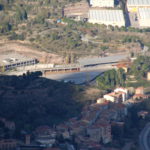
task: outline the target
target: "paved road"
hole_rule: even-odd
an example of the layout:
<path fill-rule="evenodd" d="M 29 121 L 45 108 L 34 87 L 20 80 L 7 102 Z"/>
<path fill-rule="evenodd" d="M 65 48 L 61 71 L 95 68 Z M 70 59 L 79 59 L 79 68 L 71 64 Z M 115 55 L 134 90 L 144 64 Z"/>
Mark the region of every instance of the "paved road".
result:
<path fill-rule="evenodd" d="M 113 68 L 115 68 L 110 64 L 106 64 L 108 65 L 101 65 L 90 67 L 82 68 L 80 72 L 73 72 L 63 73 L 61 72 L 49 74 L 49 75 L 43 77 L 50 79 L 60 81 L 68 82 L 70 81 L 75 83 L 76 84 L 83 84 L 83 83 L 92 81 L 94 79 L 99 75 L 105 71 L 109 70 Z M 26 71 L 15 71 L 13 72 L 8 72 L 7 75 L 23 75 L 21 74 L 26 73 Z"/>
<path fill-rule="evenodd" d="M 118 62 L 122 60 L 127 59 L 129 56 L 129 54 L 125 53 L 121 54 L 117 54 L 105 57 L 94 57 L 80 58 L 78 61 L 81 66 L 86 66 L 98 64 L 104 64 L 109 63 Z"/>
<path fill-rule="evenodd" d="M 88 67 L 81 70 L 83 71 L 79 72 L 63 73 L 55 74 L 51 74 L 46 76 L 46 78 L 52 79 L 54 80 L 68 82 L 70 81 L 75 83 L 76 84 L 81 84 L 92 81 L 94 79 L 99 75 L 104 72 L 113 68 L 115 68 L 110 64 L 106 64 L 108 65 L 103 65 L 92 67 Z"/>
<path fill-rule="evenodd" d="M 141 150 L 150 150 L 150 123 L 148 123 L 142 131 L 139 137 L 139 141 L 140 147 Z"/>
<path fill-rule="evenodd" d="M 70 81 L 75 83 L 76 84 L 81 84 L 92 81 L 92 80 L 105 71 L 109 70 L 113 68 L 112 64 L 114 64 L 114 62 L 117 62 L 127 58 L 128 56 L 128 54 L 117 54 L 112 56 L 106 57 L 98 57 L 79 59 L 79 64 L 82 66 L 80 70 L 82 71 L 80 72 L 62 73 L 51 74 L 44 77 L 51 79 L 59 81 L 63 81 L 68 82 Z M 10 72 L 9 76 L 10 75 L 19 75 L 23 73 L 25 69 L 15 72 Z M 82 67 L 84 66 L 89 66 L 87 67 Z M 32 69 L 31 70 L 32 72 Z"/>
<path fill-rule="evenodd" d="M 104 72 L 105 71 L 107 70 L 102 70 L 103 69 L 99 70 L 96 70 L 86 71 L 71 73 L 54 74 L 52 74 L 45 77 L 51 79 L 52 79 L 54 80 L 68 82 L 70 81 L 75 83 L 76 84 L 82 84 L 86 82 L 88 82 L 92 80 L 97 76 Z"/>

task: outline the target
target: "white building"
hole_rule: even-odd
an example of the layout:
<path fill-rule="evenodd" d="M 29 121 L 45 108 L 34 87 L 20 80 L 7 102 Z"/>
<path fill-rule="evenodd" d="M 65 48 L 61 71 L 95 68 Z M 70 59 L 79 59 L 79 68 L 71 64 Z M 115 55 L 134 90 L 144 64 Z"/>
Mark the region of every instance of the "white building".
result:
<path fill-rule="evenodd" d="M 105 99 L 103 98 L 98 98 L 97 100 L 97 104 L 103 104 L 105 101 Z"/>
<path fill-rule="evenodd" d="M 123 12 L 122 10 L 107 10 L 99 9 L 95 8 L 97 9 L 91 9 L 89 10 L 88 19 L 89 17 L 88 21 L 91 23 L 96 24 L 94 23 L 100 24 L 104 24 L 108 26 L 109 25 L 121 27 L 121 26 L 125 26 L 125 22 Z"/>
<path fill-rule="evenodd" d="M 114 7 L 114 0 L 90 0 L 90 5 L 93 7 Z"/>
<path fill-rule="evenodd" d="M 150 7 L 150 0 L 127 0 L 127 7 L 129 12 L 137 12 L 138 10 L 138 8 L 145 8 Z"/>
<path fill-rule="evenodd" d="M 118 88 L 117 88 L 113 91 L 115 92 L 109 93 L 104 95 L 103 98 L 108 101 L 115 102 L 123 102 L 127 100 L 128 98 L 128 90 L 125 88 L 120 87 Z"/>
<path fill-rule="evenodd" d="M 128 90 L 125 88 L 120 87 L 118 88 L 117 88 L 113 91 L 116 93 L 121 93 L 122 95 L 122 100 L 123 102 L 127 100 L 128 98 Z"/>
<path fill-rule="evenodd" d="M 150 27 L 150 8 L 139 8 L 138 11 L 138 15 L 139 23 L 140 27 Z M 149 1 L 150 1 L 150 0 L 149 0 Z"/>
<path fill-rule="evenodd" d="M 106 94 L 102 97 L 105 99 L 105 100 L 113 102 L 118 101 L 119 96 L 118 98 L 117 96 L 119 95 L 115 96 L 117 95 L 113 92 L 112 93 Z"/>

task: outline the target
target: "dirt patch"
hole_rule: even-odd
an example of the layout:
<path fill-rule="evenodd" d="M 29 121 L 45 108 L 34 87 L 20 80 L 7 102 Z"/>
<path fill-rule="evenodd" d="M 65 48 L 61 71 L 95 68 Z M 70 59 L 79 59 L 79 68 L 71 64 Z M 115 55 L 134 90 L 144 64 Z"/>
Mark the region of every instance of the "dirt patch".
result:
<path fill-rule="evenodd" d="M 96 88 L 87 88 L 77 96 L 79 100 L 80 98 L 82 102 L 83 101 L 88 101 L 86 100 L 94 101 L 98 99 L 100 96 L 101 98 L 102 92 L 102 91 Z"/>
<path fill-rule="evenodd" d="M 100 92 L 100 90 L 95 88 L 88 88 L 85 92 L 86 94 L 91 95 L 99 94 Z"/>
<path fill-rule="evenodd" d="M 12 54 L 12 52 L 21 54 L 27 57 L 34 58 L 38 59 L 40 63 L 49 63 L 62 64 L 64 62 L 64 58 L 56 54 L 46 52 L 35 49 L 37 48 L 32 48 L 32 46 L 23 44 L 19 42 L 13 42 L 7 41 L 9 42 L 4 42 L 0 41 L 0 55 L 3 54 L 7 54 L 11 52 Z"/>

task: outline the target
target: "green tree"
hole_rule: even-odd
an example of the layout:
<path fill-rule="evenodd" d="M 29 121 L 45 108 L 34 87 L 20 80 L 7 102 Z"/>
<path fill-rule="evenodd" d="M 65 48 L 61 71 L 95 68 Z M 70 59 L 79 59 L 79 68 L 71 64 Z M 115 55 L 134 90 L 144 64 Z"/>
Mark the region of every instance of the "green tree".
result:
<path fill-rule="evenodd" d="M 96 80 L 98 87 L 100 87 L 102 89 L 109 89 L 113 88 L 118 85 L 123 86 L 125 85 L 126 75 L 123 69 L 119 69 L 116 71 L 115 69 L 111 69 L 113 70 L 106 71 L 103 75 L 98 77 Z"/>
<path fill-rule="evenodd" d="M 148 71 L 150 71 L 150 57 L 148 56 L 139 56 L 133 63 L 133 65 L 131 67 L 130 73 L 135 75 L 136 77 L 136 78 L 140 79 L 144 77 L 146 77 Z"/>
<path fill-rule="evenodd" d="M 117 72 L 118 76 L 118 83 L 120 86 L 124 86 L 125 84 L 126 76 L 125 72 L 121 67 L 120 70 L 119 68 Z"/>

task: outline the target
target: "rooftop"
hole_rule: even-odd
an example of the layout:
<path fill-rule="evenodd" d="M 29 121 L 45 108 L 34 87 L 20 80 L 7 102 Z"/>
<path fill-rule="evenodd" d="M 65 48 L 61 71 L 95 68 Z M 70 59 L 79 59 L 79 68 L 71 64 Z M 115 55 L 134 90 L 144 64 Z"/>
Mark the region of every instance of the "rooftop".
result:
<path fill-rule="evenodd" d="M 52 130 L 49 126 L 45 125 L 44 126 L 40 126 L 36 128 L 35 133 L 40 134 L 49 134 L 53 131 Z"/>
<path fill-rule="evenodd" d="M 115 97 L 120 97 L 122 93 L 119 92 L 115 93 L 117 92 L 114 92 L 106 94 L 103 96 L 107 96 L 105 95 Z"/>
<path fill-rule="evenodd" d="M 109 21 L 116 22 L 120 22 L 124 21 L 123 11 L 121 10 L 116 10 L 104 9 L 106 10 L 100 9 L 90 9 L 89 12 L 89 19 L 100 20 L 106 21 L 111 22 Z"/>
<path fill-rule="evenodd" d="M 127 5 L 130 6 L 150 6 L 150 0 L 127 0 Z"/>
<path fill-rule="evenodd" d="M 150 8 L 140 8 L 138 10 L 140 20 L 141 19 L 145 19 L 143 20 L 148 19 L 150 20 Z M 149 0 L 149 2 L 150 2 L 150 1 Z"/>
<path fill-rule="evenodd" d="M 129 62 L 125 63 L 120 63 L 116 65 L 113 65 L 119 68 L 128 67 L 132 64 Z"/>
<path fill-rule="evenodd" d="M 105 57 L 94 57 L 90 58 L 92 57 L 88 58 L 81 58 L 77 61 L 82 65 L 90 65 L 88 64 L 95 65 L 99 64 L 112 63 L 117 62 L 127 58 L 129 56 L 126 54 L 119 54 L 121 55 L 116 55 Z"/>
<path fill-rule="evenodd" d="M 110 124 L 107 122 L 103 122 L 101 123 L 96 123 L 89 127 L 89 129 L 95 129 L 103 127 L 110 127 Z"/>
<path fill-rule="evenodd" d="M 136 90 L 144 90 L 144 87 L 142 85 L 141 87 L 137 87 Z"/>

